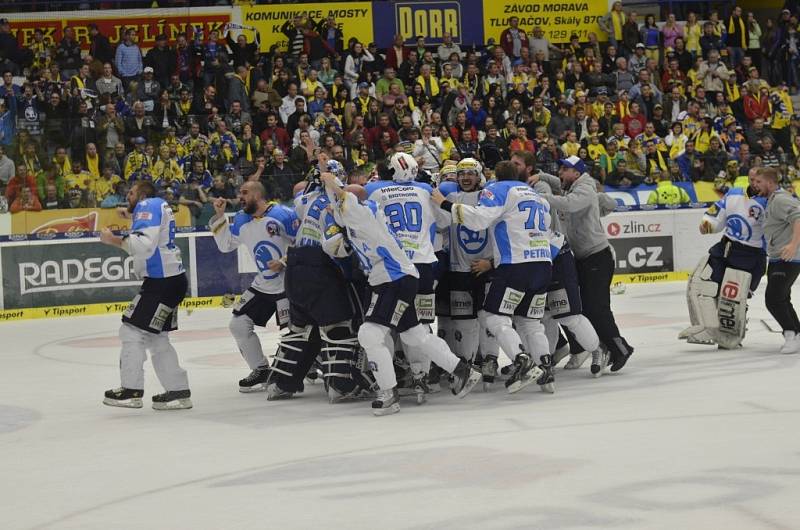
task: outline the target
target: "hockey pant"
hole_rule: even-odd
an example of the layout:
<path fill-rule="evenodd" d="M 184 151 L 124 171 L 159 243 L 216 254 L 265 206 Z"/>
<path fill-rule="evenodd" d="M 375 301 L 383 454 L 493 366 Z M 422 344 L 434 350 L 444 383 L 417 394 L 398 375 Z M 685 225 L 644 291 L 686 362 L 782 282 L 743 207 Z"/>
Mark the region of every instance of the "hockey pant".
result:
<path fill-rule="evenodd" d="M 151 355 L 151 361 L 157 377 L 166 391 L 176 391 L 189 389 L 188 379 L 186 371 L 180 366 L 177 353 L 169 340 L 168 332 L 150 333 L 142 330 L 128 323 L 123 323 L 119 330 L 119 335 L 122 345 L 120 359 L 121 386 L 130 389 L 144 389 L 144 372 L 143 365 L 147 358 L 147 349 Z"/>

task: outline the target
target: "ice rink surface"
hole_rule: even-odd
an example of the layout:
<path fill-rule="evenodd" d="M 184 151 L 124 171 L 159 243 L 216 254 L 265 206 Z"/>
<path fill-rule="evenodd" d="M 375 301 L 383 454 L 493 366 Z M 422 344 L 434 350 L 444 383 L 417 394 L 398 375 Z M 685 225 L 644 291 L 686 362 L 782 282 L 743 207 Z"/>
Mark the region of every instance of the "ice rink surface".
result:
<path fill-rule="evenodd" d="M 618 321 L 636 352 L 623 372 L 592 380 L 587 365 L 578 372 L 557 371 L 557 394 L 545 395 L 534 385 L 511 397 L 499 386 L 487 394 L 479 387 L 462 401 L 445 390 L 420 407 L 406 399 L 399 415 L 373 418 L 367 402 L 329 405 L 319 384 L 289 402 L 266 402 L 264 394 L 239 394 L 237 380 L 248 373 L 227 330 L 229 312 L 220 308 L 181 316 L 181 330 L 172 336 L 190 378 L 195 408 L 189 411 L 155 412 L 148 397 L 160 389 L 148 361 L 145 408 L 138 410 L 105 407 L 101 403 L 104 390 L 118 386 L 118 316 L 85 317 L 0 324 L 0 527 L 4 529 L 314 529 L 645 529 L 800 529 L 800 355 L 778 355 L 781 337 L 764 329 L 763 285 L 750 309 L 750 330 L 743 350 L 727 351 L 681 343 L 674 338 L 687 322 L 682 283 L 630 286 L 625 294 L 612 297 Z M 268 351 L 274 351 L 277 329 L 260 333 Z"/>

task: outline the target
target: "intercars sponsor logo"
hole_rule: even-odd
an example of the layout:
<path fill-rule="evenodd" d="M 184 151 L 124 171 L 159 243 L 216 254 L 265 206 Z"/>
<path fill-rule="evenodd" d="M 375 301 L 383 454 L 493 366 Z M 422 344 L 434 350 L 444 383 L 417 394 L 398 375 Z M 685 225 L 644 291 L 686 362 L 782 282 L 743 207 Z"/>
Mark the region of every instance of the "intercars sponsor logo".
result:
<path fill-rule="evenodd" d="M 139 285 L 139 281 L 134 274 L 132 257 L 118 257 L 102 258 L 96 257 L 83 260 L 77 259 L 48 260 L 41 263 L 31 262 L 18 263 L 20 290 L 21 295 L 40 292 L 87 289 L 124 287 Z"/>

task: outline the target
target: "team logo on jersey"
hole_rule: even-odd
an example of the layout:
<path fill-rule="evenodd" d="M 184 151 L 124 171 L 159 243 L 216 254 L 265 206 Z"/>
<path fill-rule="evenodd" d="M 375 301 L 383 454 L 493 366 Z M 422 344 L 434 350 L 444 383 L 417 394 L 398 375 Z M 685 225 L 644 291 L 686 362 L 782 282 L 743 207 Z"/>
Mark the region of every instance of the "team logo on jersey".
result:
<path fill-rule="evenodd" d="M 485 248 L 488 242 L 485 231 L 473 231 L 462 225 L 458 225 L 457 232 L 457 236 L 460 247 L 468 254 L 478 254 Z"/>
<path fill-rule="evenodd" d="M 270 241 L 260 241 L 254 248 L 254 257 L 257 268 L 261 274 L 262 277 L 267 280 L 276 278 L 280 274 L 270 270 L 268 265 L 270 261 L 279 259 L 282 257 L 282 253 L 279 247 Z"/>
<path fill-rule="evenodd" d="M 752 233 L 752 228 L 746 219 L 739 215 L 733 215 L 728 217 L 727 222 L 727 226 L 730 234 L 736 239 L 745 241 L 750 240 Z"/>
<path fill-rule="evenodd" d="M 759 206 L 751 206 L 748 211 L 748 216 L 756 221 L 759 221 L 763 213 L 763 209 Z"/>
<path fill-rule="evenodd" d="M 268 221 L 265 226 L 266 230 L 266 231 L 269 235 L 273 237 L 278 235 L 279 233 L 279 229 L 278 224 L 274 221 Z"/>
<path fill-rule="evenodd" d="M 143 220 L 146 221 L 152 220 L 153 217 L 151 212 L 147 211 L 141 211 L 136 214 L 135 219 L 137 221 Z"/>

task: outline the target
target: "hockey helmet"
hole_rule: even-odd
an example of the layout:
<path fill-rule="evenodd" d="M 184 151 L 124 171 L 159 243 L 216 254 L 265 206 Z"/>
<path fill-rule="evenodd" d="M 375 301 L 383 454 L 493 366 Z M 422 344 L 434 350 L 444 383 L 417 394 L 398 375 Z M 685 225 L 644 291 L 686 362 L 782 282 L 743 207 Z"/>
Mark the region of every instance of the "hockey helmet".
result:
<path fill-rule="evenodd" d="M 412 156 L 403 152 L 398 152 L 393 155 L 390 160 L 390 166 L 393 170 L 393 180 L 396 182 L 409 182 L 416 179 L 418 171 L 418 164 Z"/>

